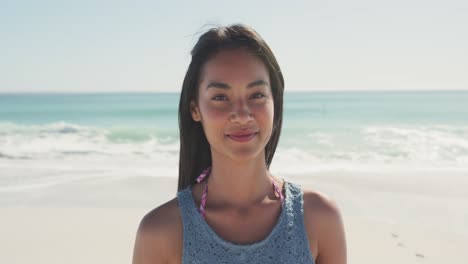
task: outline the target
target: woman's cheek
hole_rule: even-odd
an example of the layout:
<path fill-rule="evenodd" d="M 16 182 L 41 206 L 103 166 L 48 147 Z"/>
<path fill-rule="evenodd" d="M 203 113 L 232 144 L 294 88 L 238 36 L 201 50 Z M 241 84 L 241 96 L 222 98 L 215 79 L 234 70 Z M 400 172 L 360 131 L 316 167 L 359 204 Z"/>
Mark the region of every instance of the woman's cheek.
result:
<path fill-rule="evenodd" d="M 211 120 L 215 120 L 224 118 L 229 111 L 228 107 L 218 106 L 209 105 L 206 107 L 205 116 Z"/>
<path fill-rule="evenodd" d="M 273 119 L 274 112 L 274 108 L 272 103 L 270 102 L 264 102 L 264 103 L 253 105 L 251 106 L 252 112 L 262 116 L 267 116 L 272 119 Z"/>

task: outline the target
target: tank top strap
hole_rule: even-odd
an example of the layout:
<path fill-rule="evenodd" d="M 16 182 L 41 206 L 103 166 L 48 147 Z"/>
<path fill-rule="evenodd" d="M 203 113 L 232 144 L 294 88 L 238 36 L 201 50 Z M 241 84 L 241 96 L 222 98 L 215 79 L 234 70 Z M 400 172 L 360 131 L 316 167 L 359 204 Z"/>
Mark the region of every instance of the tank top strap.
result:
<path fill-rule="evenodd" d="M 190 186 L 182 190 L 177 193 L 178 203 L 182 218 L 184 227 L 187 225 L 191 225 L 194 219 L 193 214 L 192 208 L 193 206 L 193 199 L 191 190 L 192 190 Z"/>

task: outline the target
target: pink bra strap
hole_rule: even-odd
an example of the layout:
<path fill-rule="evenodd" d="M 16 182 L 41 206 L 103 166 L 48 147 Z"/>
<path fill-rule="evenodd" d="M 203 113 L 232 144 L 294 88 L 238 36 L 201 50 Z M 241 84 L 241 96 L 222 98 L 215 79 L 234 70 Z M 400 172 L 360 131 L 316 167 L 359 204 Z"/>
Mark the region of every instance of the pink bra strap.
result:
<path fill-rule="evenodd" d="M 199 211 L 204 219 L 206 214 L 205 210 L 206 200 L 208 188 L 208 186 L 206 183 L 205 185 L 201 199 L 201 202 L 199 210 Z M 199 183 L 211 172 L 211 167 L 208 167 L 198 176 L 196 181 Z"/>
<path fill-rule="evenodd" d="M 199 211 L 203 218 L 205 219 L 206 215 L 205 207 L 206 203 L 208 189 L 208 185 L 206 183 L 202 194 L 200 207 Z M 196 181 L 199 183 L 203 181 L 210 173 L 211 171 L 211 167 L 207 167 L 197 178 Z M 277 196 L 280 198 L 281 202 L 285 201 L 284 200 L 284 197 L 281 191 L 278 186 L 274 180 L 272 180 L 272 183 L 275 190 Z"/>

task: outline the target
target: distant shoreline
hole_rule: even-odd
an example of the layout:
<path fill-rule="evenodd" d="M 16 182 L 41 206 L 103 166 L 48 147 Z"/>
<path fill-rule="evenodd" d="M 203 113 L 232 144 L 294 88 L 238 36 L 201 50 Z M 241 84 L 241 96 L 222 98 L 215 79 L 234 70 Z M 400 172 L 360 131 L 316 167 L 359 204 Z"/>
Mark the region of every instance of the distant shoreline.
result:
<path fill-rule="evenodd" d="M 468 89 L 461 89 L 439 90 L 441 89 L 433 90 L 422 90 L 415 89 L 409 90 L 312 90 L 308 91 L 304 90 L 291 90 L 285 89 L 285 94 L 292 93 L 321 93 L 319 94 L 328 93 L 441 93 L 453 93 L 451 92 L 460 93 L 468 93 Z M 72 91 L 68 92 L 51 91 L 35 92 L 0 92 L 0 95 L 46 95 L 50 94 L 59 95 L 82 95 L 119 94 L 139 94 L 137 95 L 146 94 L 180 94 L 180 92 L 160 91 L 108 91 L 86 92 L 76 92 Z"/>

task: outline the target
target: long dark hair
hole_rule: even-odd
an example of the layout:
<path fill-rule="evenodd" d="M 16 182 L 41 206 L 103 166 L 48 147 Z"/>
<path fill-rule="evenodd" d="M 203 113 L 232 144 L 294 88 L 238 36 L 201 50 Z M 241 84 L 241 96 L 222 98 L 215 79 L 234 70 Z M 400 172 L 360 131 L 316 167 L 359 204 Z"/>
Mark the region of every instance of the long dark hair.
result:
<path fill-rule="evenodd" d="M 234 49 L 243 47 L 262 60 L 269 72 L 270 84 L 274 102 L 274 117 L 272 134 L 269 141 L 265 147 L 265 160 L 268 169 L 272 160 L 279 140 L 282 124 L 284 80 L 280 68 L 274 55 L 269 47 L 257 32 L 248 26 L 241 24 L 235 24 L 228 26 L 220 26 L 212 28 L 201 35 L 191 52 L 192 58 L 184 79 L 180 98 L 179 107 L 180 150 L 179 163 L 179 168 L 178 191 L 196 182 L 196 178 L 206 167 L 211 166 L 211 151 L 202 126 L 200 122 L 195 122 L 192 118 L 190 107 L 191 101 L 198 102 L 198 91 L 201 69 L 208 60 L 222 50 Z"/>

